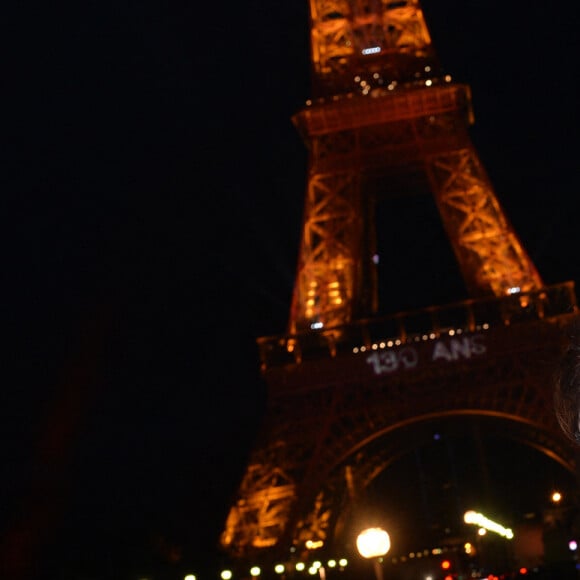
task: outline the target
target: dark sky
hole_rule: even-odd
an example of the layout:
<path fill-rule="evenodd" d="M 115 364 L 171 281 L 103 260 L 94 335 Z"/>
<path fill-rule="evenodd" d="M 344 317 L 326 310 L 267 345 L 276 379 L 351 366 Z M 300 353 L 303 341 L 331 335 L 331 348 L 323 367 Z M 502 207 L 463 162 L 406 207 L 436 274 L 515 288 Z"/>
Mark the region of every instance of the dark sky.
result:
<path fill-rule="evenodd" d="M 263 409 L 266 391 L 259 379 L 255 337 L 285 331 L 301 222 L 306 152 L 289 119 L 310 95 L 307 2 L 247 2 L 240 5 L 145 2 L 77 3 L 73 6 L 33 5 L 13 16 L 6 54 L 2 207 L 5 354 L 1 404 L 2 446 L 0 559 L 22 552 L 43 578 L 80 578 L 79 570 L 96 570 L 94 578 L 119 578 L 119 570 L 153 569 L 181 550 L 181 565 L 213 566 L 216 541 Z M 457 79 L 471 84 L 476 122 L 471 134 L 503 205 L 547 284 L 580 279 L 577 187 L 577 8 L 557 10 L 538 0 L 524 3 L 425 0 L 424 7 L 443 66 Z M 409 270 L 410 281 L 422 286 L 416 267 Z M 431 304 L 426 283 L 424 305 Z"/>

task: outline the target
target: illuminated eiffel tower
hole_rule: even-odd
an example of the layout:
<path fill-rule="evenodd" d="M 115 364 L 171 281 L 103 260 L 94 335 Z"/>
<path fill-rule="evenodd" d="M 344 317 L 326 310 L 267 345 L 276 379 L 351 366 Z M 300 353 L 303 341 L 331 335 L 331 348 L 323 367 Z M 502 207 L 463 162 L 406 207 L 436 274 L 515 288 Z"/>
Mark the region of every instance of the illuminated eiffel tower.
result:
<path fill-rule="evenodd" d="M 413 448 L 425 435 L 424 425 L 435 418 L 476 417 L 488 426 L 539 450 L 574 473 L 575 452 L 561 434 L 553 415 L 550 373 L 562 346 L 563 330 L 577 311 L 573 282 L 546 287 L 503 210 L 467 132 L 472 121 L 469 86 L 456 83 L 441 70 L 419 0 L 310 0 L 313 97 L 293 119 L 310 152 L 302 235 L 289 322 L 285 335 L 259 338 L 262 374 L 269 388 L 266 416 L 221 534 L 221 547 L 234 558 L 287 558 L 291 550 L 302 552 L 309 546 L 338 543 L 344 507 L 400 454 Z M 394 195 L 431 194 L 462 275 L 469 300 L 379 317 L 375 212 L 379 200 L 387 204 Z"/>

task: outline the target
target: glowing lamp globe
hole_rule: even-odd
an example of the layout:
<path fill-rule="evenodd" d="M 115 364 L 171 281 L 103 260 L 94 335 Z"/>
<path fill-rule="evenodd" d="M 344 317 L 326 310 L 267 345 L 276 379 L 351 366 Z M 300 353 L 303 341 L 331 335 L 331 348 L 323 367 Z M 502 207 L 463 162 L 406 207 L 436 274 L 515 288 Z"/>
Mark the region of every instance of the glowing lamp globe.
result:
<path fill-rule="evenodd" d="M 389 535 L 384 529 L 374 527 L 376 528 L 368 528 L 359 534 L 356 541 L 357 548 L 361 556 L 365 558 L 377 558 L 384 555 L 389 551 L 391 544 Z"/>

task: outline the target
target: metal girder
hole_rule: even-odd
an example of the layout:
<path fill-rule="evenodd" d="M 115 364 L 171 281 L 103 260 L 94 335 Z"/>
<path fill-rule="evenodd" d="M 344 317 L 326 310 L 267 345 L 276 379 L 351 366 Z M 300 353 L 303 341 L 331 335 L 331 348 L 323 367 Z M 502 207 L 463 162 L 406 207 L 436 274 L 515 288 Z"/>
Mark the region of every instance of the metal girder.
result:
<path fill-rule="evenodd" d="M 433 195 L 468 291 L 472 297 L 501 296 L 542 288 L 542 280 L 505 214 L 467 133 L 470 92 L 462 85 L 444 83 L 430 86 L 400 88 L 396 91 L 379 90 L 376 97 L 345 99 L 309 107 L 294 118 L 305 136 L 310 152 L 302 237 L 288 329 L 289 333 L 347 324 L 359 318 L 373 315 L 376 309 L 376 268 L 372 259 L 376 246 L 373 210 L 377 199 L 399 194 L 425 193 L 425 188 Z M 408 183 L 422 184 L 422 191 L 401 188 L 401 181 L 391 177 L 402 174 Z"/>
<path fill-rule="evenodd" d="M 418 0 L 402 0 L 395 2 L 388 0 L 310 0 L 311 28 L 311 58 L 313 65 L 316 94 L 333 94 L 358 90 L 364 93 L 365 89 L 378 82 L 379 78 L 385 82 L 395 79 L 416 78 L 415 73 L 429 67 L 436 68 L 437 62 L 431 43 L 431 38 Z M 366 78 L 368 83 L 361 84 Z"/>
<path fill-rule="evenodd" d="M 491 294 L 498 296 L 540 289 L 542 285 L 542 280 L 502 209 L 495 195 L 491 184 L 473 147 L 469 146 L 458 150 L 441 152 L 426 157 L 427 171 L 431 180 L 432 190 L 445 228 L 450 239 L 471 296 L 483 296 Z"/>
<path fill-rule="evenodd" d="M 546 288 L 504 213 L 467 133 L 472 120 L 469 88 L 441 74 L 419 0 L 310 0 L 314 100 L 292 119 L 305 140 L 310 153 L 302 236 L 287 334 L 258 339 L 263 375 L 270 392 L 262 428 L 220 538 L 223 550 L 239 559 L 285 557 L 289 548 L 311 540 L 330 540 L 352 487 L 367 485 L 400 454 L 402 436 L 411 446 L 420 438 L 424 424 L 441 417 L 473 417 L 503 426 L 513 436 L 544 453 L 569 470 L 574 470 L 574 455 L 551 413 L 550 377 L 561 348 L 565 325 L 578 314 L 573 283 Z M 433 196 L 471 297 L 464 302 L 376 319 L 376 276 L 373 265 L 374 240 L 373 207 L 378 195 L 426 193 Z"/>

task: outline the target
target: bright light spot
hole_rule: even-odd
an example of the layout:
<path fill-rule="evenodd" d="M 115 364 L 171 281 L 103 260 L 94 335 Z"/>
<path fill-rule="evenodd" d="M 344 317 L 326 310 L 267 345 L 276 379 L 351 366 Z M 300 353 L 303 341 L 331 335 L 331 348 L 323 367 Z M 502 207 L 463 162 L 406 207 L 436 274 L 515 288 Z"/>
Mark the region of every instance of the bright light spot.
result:
<path fill-rule="evenodd" d="M 555 492 L 552 493 L 551 500 L 553 503 L 557 503 L 561 501 L 562 500 L 562 496 L 560 492 L 555 491 Z"/>
<path fill-rule="evenodd" d="M 274 569 L 277 574 L 281 574 L 283 573 L 285 569 L 283 564 L 277 564 Z"/>
<path fill-rule="evenodd" d="M 479 536 L 483 536 L 486 535 L 487 531 L 485 528 L 479 528 L 477 533 L 478 533 Z"/>
<path fill-rule="evenodd" d="M 464 521 L 468 524 L 475 524 L 486 530 L 492 531 L 508 539 L 513 539 L 514 535 L 512 529 L 504 527 L 498 523 L 491 520 L 480 513 L 471 510 L 464 513 Z M 479 531 L 480 535 L 482 535 Z"/>
<path fill-rule="evenodd" d="M 345 558 L 340 558 L 338 564 L 339 562 L 339 566 L 344 567 L 348 564 L 348 560 Z"/>
<path fill-rule="evenodd" d="M 571 540 L 570 542 L 569 540 L 568 546 L 570 551 L 576 551 L 578 547 L 578 545 L 576 541 L 575 540 Z"/>
<path fill-rule="evenodd" d="M 324 326 L 323 322 L 317 321 L 319 322 L 314 322 L 310 324 L 311 329 L 319 329 L 323 327 Z"/>
<path fill-rule="evenodd" d="M 526 575 L 528 572 L 527 568 L 523 567 L 519 569 L 519 574 L 522 575 Z"/>
<path fill-rule="evenodd" d="M 384 530 L 380 528 L 368 528 L 359 534 L 356 541 L 357 548 L 362 557 L 369 558 L 373 558 L 384 555 L 389 551 L 391 544 L 389 534 Z"/>
<path fill-rule="evenodd" d="M 376 47 L 372 47 L 364 49 L 361 51 L 363 55 L 376 54 L 380 52 L 381 52 L 381 48 L 377 46 Z"/>
<path fill-rule="evenodd" d="M 232 577 L 233 576 L 231 571 L 229 570 L 224 570 L 220 573 L 220 578 L 221 576 L 222 580 L 230 580 Z"/>
<path fill-rule="evenodd" d="M 512 287 L 508 289 L 508 294 L 515 294 L 520 292 L 521 291 L 520 287 Z"/>
<path fill-rule="evenodd" d="M 431 79 L 428 79 L 425 81 L 425 85 L 428 86 L 432 86 L 433 83 Z"/>
<path fill-rule="evenodd" d="M 184 580 L 196 580 L 196 576 L 193 574 L 187 574 L 184 578 Z"/>
<path fill-rule="evenodd" d="M 261 569 L 257 566 L 255 566 L 250 569 L 250 573 L 252 577 L 256 577 L 260 575 L 261 571 Z"/>
<path fill-rule="evenodd" d="M 305 568 L 305 564 L 302 562 L 298 562 L 295 567 L 297 571 L 303 571 Z"/>
<path fill-rule="evenodd" d="M 332 559 L 328 561 L 328 567 L 331 568 L 337 567 L 336 566 L 337 562 L 333 559 Z"/>

